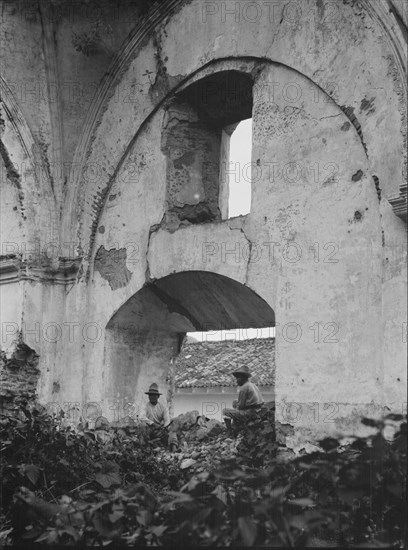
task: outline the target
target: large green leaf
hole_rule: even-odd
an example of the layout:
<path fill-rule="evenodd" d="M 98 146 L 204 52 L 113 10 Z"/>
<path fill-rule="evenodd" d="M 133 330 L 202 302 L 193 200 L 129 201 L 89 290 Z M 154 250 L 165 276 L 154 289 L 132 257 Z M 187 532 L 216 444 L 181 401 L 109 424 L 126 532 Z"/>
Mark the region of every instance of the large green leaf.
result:
<path fill-rule="evenodd" d="M 121 485 L 121 478 L 119 474 L 119 465 L 111 461 L 107 461 L 102 464 L 102 468 L 100 472 L 95 475 L 95 480 L 104 488 L 109 488 L 115 485 Z"/>
<path fill-rule="evenodd" d="M 40 472 L 41 471 L 39 467 L 33 464 L 27 464 L 29 465 L 25 465 L 25 474 L 32 484 L 35 485 L 37 482 L 39 478 Z"/>

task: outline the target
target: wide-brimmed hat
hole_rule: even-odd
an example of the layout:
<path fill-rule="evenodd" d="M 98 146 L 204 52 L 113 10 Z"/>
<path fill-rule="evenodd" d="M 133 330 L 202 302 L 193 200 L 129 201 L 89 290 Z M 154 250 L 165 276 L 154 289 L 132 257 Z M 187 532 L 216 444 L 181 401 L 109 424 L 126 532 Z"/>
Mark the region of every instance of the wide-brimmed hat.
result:
<path fill-rule="evenodd" d="M 149 390 L 144 394 L 150 395 L 148 394 L 158 395 L 158 396 L 162 395 L 159 391 L 158 386 L 156 383 L 152 383 L 149 388 Z"/>
<path fill-rule="evenodd" d="M 235 376 L 238 375 L 243 375 L 248 377 L 248 378 L 252 376 L 247 366 L 242 366 L 244 367 L 241 367 L 237 370 L 231 373 L 231 374 Z"/>

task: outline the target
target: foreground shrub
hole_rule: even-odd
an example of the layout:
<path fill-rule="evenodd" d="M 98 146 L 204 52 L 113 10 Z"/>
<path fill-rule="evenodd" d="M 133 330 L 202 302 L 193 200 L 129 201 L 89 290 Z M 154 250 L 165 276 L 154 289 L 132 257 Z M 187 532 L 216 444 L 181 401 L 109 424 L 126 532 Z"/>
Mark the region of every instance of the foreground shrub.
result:
<path fill-rule="evenodd" d="M 268 547 L 403 547 L 406 535 L 406 423 L 401 416 L 390 415 L 380 422 L 367 419 L 362 421 L 373 428 L 373 436 L 356 439 L 345 449 L 336 438 L 320 441 L 322 451 L 287 461 L 280 461 L 269 414 L 262 415 L 248 428 L 253 437 L 250 441 L 244 437 L 240 444 L 241 454 L 237 459 L 222 460 L 220 467 L 189 477 L 174 457 L 158 454 L 144 433 L 135 428 L 133 433 L 124 430 L 76 433 L 38 412 L 26 414 L 26 420 L 3 419 L 2 426 L 6 456 L 2 463 L 4 502 L 4 521 L 0 536 L 3 543 L 28 541 L 30 548 L 38 544 L 61 544 L 77 547 L 116 544 L 135 546 L 163 545 L 176 547 L 262 545 Z M 392 442 L 384 439 L 384 427 L 395 422 L 400 426 Z"/>
<path fill-rule="evenodd" d="M 86 485 L 90 494 L 99 490 L 139 481 L 146 481 L 154 487 L 159 489 L 167 478 L 168 466 L 156 460 L 153 452 L 156 442 L 151 440 L 144 429 L 136 427 L 123 429 L 74 431 L 70 426 L 64 426 L 63 416 L 56 418 L 49 416 L 41 407 L 30 410 L 22 407 L 18 418 L 2 415 L 0 419 L 0 435 L 2 442 L 2 449 L 0 471 L 2 481 L 1 488 L 1 501 L 4 508 L 8 506 L 17 487 L 23 485 L 46 499 L 51 500 L 66 493 L 70 494 L 82 488 Z"/>

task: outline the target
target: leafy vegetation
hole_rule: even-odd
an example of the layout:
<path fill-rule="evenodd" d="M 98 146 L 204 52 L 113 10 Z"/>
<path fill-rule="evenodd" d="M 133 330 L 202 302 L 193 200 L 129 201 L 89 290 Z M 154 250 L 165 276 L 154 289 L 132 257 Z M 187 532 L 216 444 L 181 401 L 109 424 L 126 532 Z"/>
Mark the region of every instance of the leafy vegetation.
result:
<path fill-rule="evenodd" d="M 63 424 L 63 418 L 51 418 L 40 409 L 22 408 L 20 418 L 1 417 L 2 463 L 0 546 L 25 543 L 30 547 L 59 544 L 75 547 L 122 544 L 132 546 L 243 546 L 262 545 L 268 547 L 403 547 L 406 541 L 406 418 L 391 414 L 382 421 L 363 419 L 364 423 L 372 428 L 373 436 L 355 439 L 345 447 L 336 438 L 320 441 L 322 451 L 289 459 L 287 450 L 275 441 L 273 413 L 267 410 L 256 418 L 234 440 L 222 433 L 211 439 L 180 442 L 181 452 L 172 455 L 151 438 L 149 432 L 138 427 L 131 428 L 75 431 Z M 396 425 L 396 433 L 391 441 L 384 437 L 385 428 Z"/>

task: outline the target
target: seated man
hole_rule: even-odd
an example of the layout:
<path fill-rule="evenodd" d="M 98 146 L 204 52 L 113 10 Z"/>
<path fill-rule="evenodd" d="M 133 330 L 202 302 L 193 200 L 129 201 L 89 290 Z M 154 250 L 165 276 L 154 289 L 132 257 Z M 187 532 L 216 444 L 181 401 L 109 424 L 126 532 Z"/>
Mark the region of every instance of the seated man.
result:
<path fill-rule="evenodd" d="M 153 428 L 155 427 L 160 428 L 168 428 L 171 423 L 168 409 L 164 404 L 158 401 L 160 395 L 162 395 L 159 391 L 157 383 L 151 383 L 149 390 L 144 393 L 148 395 L 149 401 L 146 405 L 145 410 L 145 417 L 141 419 L 145 421 Z M 173 432 L 169 432 L 168 437 L 168 444 L 171 451 L 174 452 L 177 448 L 177 435 Z"/>
<path fill-rule="evenodd" d="M 238 399 L 233 401 L 233 409 L 227 408 L 223 410 L 224 421 L 228 429 L 231 430 L 231 423 L 233 420 L 235 427 L 246 420 L 262 407 L 263 403 L 263 398 L 257 386 L 249 381 L 251 374 L 247 366 L 244 366 L 231 374 L 235 377 L 239 388 Z"/>

